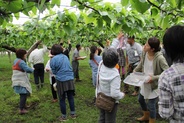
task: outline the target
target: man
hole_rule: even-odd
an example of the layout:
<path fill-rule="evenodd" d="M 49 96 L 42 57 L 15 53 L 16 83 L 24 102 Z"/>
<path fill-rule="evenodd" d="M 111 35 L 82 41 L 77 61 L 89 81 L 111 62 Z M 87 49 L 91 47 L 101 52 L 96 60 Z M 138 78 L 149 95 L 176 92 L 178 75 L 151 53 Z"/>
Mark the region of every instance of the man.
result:
<path fill-rule="evenodd" d="M 39 45 L 37 48 L 31 52 L 28 60 L 33 66 L 34 70 L 34 80 L 38 90 L 39 88 L 43 87 L 44 81 L 44 55 L 47 51 L 47 48 L 44 44 L 43 47 L 44 48 L 38 49 Z M 41 84 L 39 81 L 40 78 Z"/>
<path fill-rule="evenodd" d="M 82 45 L 78 44 L 77 43 L 76 48 L 74 51 L 72 59 L 72 66 L 74 74 L 74 78 L 77 79 L 74 81 L 78 82 L 82 81 L 79 79 L 79 61 L 77 60 L 82 60 L 86 58 L 87 57 L 80 57 L 79 52 L 81 50 L 81 46 Z"/>
<path fill-rule="evenodd" d="M 142 51 L 142 47 L 139 43 L 135 42 L 134 38 L 136 37 L 132 36 L 129 36 L 127 42 L 128 44 L 126 48 L 126 63 L 128 67 L 127 70 L 127 75 L 128 75 L 133 72 L 134 69 L 138 64 L 139 63 Z M 139 87 L 135 87 L 134 89 L 134 93 L 131 95 L 136 96 L 138 95 Z M 130 85 L 126 84 L 124 86 L 124 92 L 127 93 L 129 92 L 129 86 Z"/>

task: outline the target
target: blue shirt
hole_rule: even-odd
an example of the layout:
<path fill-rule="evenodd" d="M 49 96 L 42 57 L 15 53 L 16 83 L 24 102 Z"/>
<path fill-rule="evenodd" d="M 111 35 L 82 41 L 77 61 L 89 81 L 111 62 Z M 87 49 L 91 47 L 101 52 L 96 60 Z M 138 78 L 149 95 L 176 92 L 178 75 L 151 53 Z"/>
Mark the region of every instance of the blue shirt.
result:
<path fill-rule="evenodd" d="M 92 69 L 92 75 L 93 85 L 96 86 L 96 80 L 98 68 L 98 66 L 93 60 L 89 60 L 89 64 Z M 94 55 L 94 58 L 98 64 L 99 64 L 102 59 L 102 56 Z"/>
<path fill-rule="evenodd" d="M 70 64 L 70 62 L 67 56 L 63 54 L 59 54 L 55 56 L 51 59 L 50 64 L 50 66 L 54 75 L 55 75 L 56 79 L 56 80 L 64 82 L 63 81 L 73 80 L 74 78 L 74 76 L 72 68 Z"/>

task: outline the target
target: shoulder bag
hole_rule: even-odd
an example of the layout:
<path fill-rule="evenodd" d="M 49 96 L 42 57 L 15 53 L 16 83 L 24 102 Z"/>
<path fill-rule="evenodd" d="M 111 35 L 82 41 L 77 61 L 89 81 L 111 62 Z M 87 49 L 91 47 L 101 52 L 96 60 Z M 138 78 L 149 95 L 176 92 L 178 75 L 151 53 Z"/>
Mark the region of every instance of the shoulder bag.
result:
<path fill-rule="evenodd" d="M 111 112 L 113 110 L 115 103 L 115 99 L 111 98 L 113 97 L 108 96 L 101 92 L 99 92 L 98 94 L 97 92 L 97 97 L 95 103 L 97 107 L 106 111 Z M 100 65 L 100 69 L 99 67 L 97 82 L 98 80 L 97 87 L 97 91 L 98 93 L 99 83 L 99 74 L 101 67 L 101 63 Z"/>

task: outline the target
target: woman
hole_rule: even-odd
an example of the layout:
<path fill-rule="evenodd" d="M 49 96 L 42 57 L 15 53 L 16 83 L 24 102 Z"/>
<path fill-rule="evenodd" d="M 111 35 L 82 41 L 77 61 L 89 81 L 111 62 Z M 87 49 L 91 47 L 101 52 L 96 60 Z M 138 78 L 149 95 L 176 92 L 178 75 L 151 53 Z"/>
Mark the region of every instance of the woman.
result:
<path fill-rule="evenodd" d="M 158 87 L 159 91 L 159 103 L 158 101 L 159 109 L 159 113 L 162 118 L 169 119 L 169 123 L 184 123 L 184 75 L 184 26 L 177 25 L 169 28 L 165 33 L 163 39 L 163 43 L 166 53 L 173 64 L 171 65 L 169 69 L 165 70 L 161 75 L 159 79 L 159 83 Z"/>
<path fill-rule="evenodd" d="M 90 57 L 89 64 L 92 69 L 92 78 L 93 84 L 96 88 L 96 80 L 98 68 L 99 63 L 102 59 L 102 57 L 100 56 L 98 56 L 98 48 L 95 46 L 91 46 L 90 49 Z"/>
<path fill-rule="evenodd" d="M 50 50 L 49 52 L 49 56 L 50 58 L 47 62 L 47 63 L 45 67 L 45 71 L 49 73 L 49 77 L 50 83 L 52 94 L 53 99 L 52 102 L 57 102 L 57 92 L 54 88 L 54 84 L 56 83 L 55 76 L 52 72 L 51 68 L 50 67 L 50 61 L 53 56 L 53 55 L 50 54 Z"/>
<path fill-rule="evenodd" d="M 140 93 L 138 97 L 138 100 L 143 111 L 143 116 L 139 118 L 136 119 L 139 121 L 144 121 L 149 120 L 149 123 L 155 123 L 156 115 L 156 105 L 158 97 L 158 80 L 161 73 L 168 68 L 168 65 L 164 57 L 160 51 L 161 50 L 160 45 L 160 40 L 155 37 L 151 37 L 153 38 L 149 38 L 144 47 L 140 63 L 139 64 L 135 69 L 134 71 L 137 72 L 142 72 L 150 76 L 149 78 L 141 87 Z M 147 104 L 146 101 L 146 100 L 148 100 Z"/>
<path fill-rule="evenodd" d="M 115 68 L 115 67 L 118 62 L 118 55 L 117 50 L 113 48 L 109 48 L 104 51 L 102 57 L 103 61 L 99 64 L 98 73 L 97 86 L 96 91 L 96 95 L 97 97 L 97 93 L 101 92 L 108 96 L 109 96 L 115 99 L 116 101 L 115 105 L 111 112 L 106 111 L 102 109 L 98 109 L 100 110 L 100 114 L 98 122 L 101 123 L 115 123 L 116 121 L 116 116 L 119 100 L 123 98 L 124 97 L 124 93 L 120 91 L 121 82 L 121 78 L 118 69 Z"/>
<path fill-rule="evenodd" d="M 31 85 L 28 78 L 27 73 L 32 73 L 33 71 L 33 69 L 28 67 L 28 66 L 25 61 L 26 59 L 26 52 L 27 54 L 26 50 L 22 49 L 18 49 L 16 52 L 16 57 L 17 57 L 14 61 L 12 69 L 13 69 L 12 82 L 12 86 L 16 94 L 17 92 L 20 96 L 19 112 L 20 114 L 24 114 L 28 112 L 25 108 L 27 97 L 31 92 L 32 94 L 32 90 Z"/>
<path fill-rule="evenodd" d="M 66 113 L 66 102 L 65 104 L 66 94 L 69 103 L 70 109 L 70 115 L 72 119 L 76 118 L 75 112 L 74 97 L 73 98 L 74 94 L 74 77 L 71 65 L 70 64 L 68 57 L 65 55 L 63 53 L 61 46 L 57 44 L 54 44 L 51 49 L 51 53 L 54 57 L 52 58 L 50 62 L 50 66 L 52 71 L 55 76 L 57 84 L 57 90 L 60 103 L 60 108 L 62 115 L 59 119 L 61 121 L 65 121 L 67 120 Z"/>

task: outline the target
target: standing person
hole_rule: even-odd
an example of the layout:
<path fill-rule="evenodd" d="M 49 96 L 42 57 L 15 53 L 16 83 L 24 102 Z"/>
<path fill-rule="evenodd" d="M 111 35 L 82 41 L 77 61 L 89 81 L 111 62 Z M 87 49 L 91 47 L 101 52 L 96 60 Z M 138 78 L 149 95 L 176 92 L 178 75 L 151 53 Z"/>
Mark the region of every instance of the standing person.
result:
<path fill-rule="evenodd" d="M 54 75 L 55 75 L 57 84 L 57 90 L 60 103 L 60 108 L 62 115 L 59 119 L 61 121 L 65 121 L 67 120 L 66 111 L 66 105 L 65 101 L 66 97 L 68 99 L 70 110 L 70 115 L 72 119 L 76 118 L 75 110 L 74 99 L 74 91 L 75 89 L 73 79 L 74 81 L 74 78 L 72 68 L 69 61 L 68 57 L 61 52 L 63 52 L 61 46 L 56 44 L 52 46 L 51 50 L 51 54 L 55 56 L 50 60 L 50 66 Z M 67 94 L 67 97 L 66 96 Z"/>
<path fill-rule="evenodd" d="M 57 93 L 55 89 L 54 88 L 54 84 L 56 83 L 55 76 L 52 72 L 51 68 L 50 67 L 50 61 L 53 56 L 53 55 L 50 54 L 50 52 L 49 52 L 49 56 L 50 58 L 47 63 L 45 67 L 45 71 L 48 72 L 49 72 L 49 78 L 51 87 L 52 95 L 53 99 L 52 102 L 57 102 Z"/>
<path fill-rule="evenodd" d="M 112 111 L 110 112 L 106 111 L 102 109 L 98 109 L 100 110 L 100 114 L 99 118 L 98 123 L 115 123 L 116 121 L 116 115 L 118 107 L 119 100 L 123 98 L 124 97 L 124 93 L 120 91 L 121 79 L 120 75 L 118 71 L 115 67 L 115 66 L 118 62 L 118 54 L 116 50 L 117 49 L 112 48 L 108 48 L 110 49 L 107 49 L 103 52 L 102 57 L 103 61 L 99 64 L 98 76 L 97 86 L 96 90 L 96 94 L 100 92 L 104 93 L 106 95 L 111 97 L 115 99 L 116 101 L 115 105 Z"/>
<path fill-rule="evenodd" d="M 98 53 L 98 48 L 95 46 L 91 46 L 90 49 L 90 57 L 89 64 L 92 70 L 92 78 L 93 84 L 96 88 L 96 82 L 98 67 L 99 63 L 102 59 L 102 56 L 99 56 Z"/>
<path fill-rule="evenodd" d="M 82 45 L 78 44 L 77 43 L 76 48 L 74 51 L 72 59 L 72 66 L 74 74 L 74 78 L 77 79 L 74 81 L 79 82 L 81 81 L 79 77 L 79 60 L 83 60 L 86 58 L 84 57 L 80 57 L 79 52 L 81 50 L 81 46 Z"/>
<path fill-rule="evenodd" d="M 126 50 L 126 63 L 128 67 L 127 70 L 127 75 L 128 75 L 133 72 L 134 69 L 138 64 L 141 58 L 140 59 L 142 52 L 142 47 L 139 43 L 135 42 L 134 36 L 129 36 L 131 37 L 128 37 L 127 43 L 130 45 L 127 45 Z M 135 86 L 134 89 L 134 93 L 131 95 L 136 96 L 138 95 L 139 87 Z M 129 93 L 129 86 L 128 84 L 124 84 L 124 91 L 125 93 Z"/>
<path fill-rule="evenodd" d="M 60 43 L 60 44 L 63 49 L 63 54 L 65 54 L 69 59 L 69 54 L 71 50 L 72 46 L 70 40 L 68 40 L 68 48 L 65 49 L 63 46 L 63 42 Z"/>
<path fill-rule="evenodd" d="M 14 61 L 12 69 L 13 69 L 12 82 L 12 86 L 16 94 L 17 92 L 20 96 L 19 111 L 20 114 L 24 114 L 28 112 L 25 108 L 26 104 L 27 97 L 31 92 L 32 94 L 32 90 L 31 85 L 29 81 L 27 73 L 32 73 L 33 71 L 33 69 L 28 67 L 28 66 L 25 61 L 26 59 L 26 52 L 27 54 L 26 50 L 22 49 L 18 49 L 16 52 L 16 57 L 17 57 Z"/>
<path fill-rule="evenodd" d="M 122 75 L 122 80 L 124 80 L 125 76 L 125 62 L 126 64 L 124 49 L 125 51 L 126 46 L 125 45 L 125 40 L 124 42 L 125 39 L 123 34 L 121 32 L 118 36 L 119 44 L 117 48 L 117 52 L 119 53 L 119 59 L 118 63 L 119 67 L 119 71 Z"/>
<path fill-rule="evenodd" d="M 171 60 L 173 64 L 166 70 L 162 73 L 159 79 L 159 83 L 158 87 L 159 91 L 159 100 L 158 104 L 159 108 L 159 113 L 162 118 L 169 119 L 170 123 L 184 123 L 184 75 L 184 26 L 176 25 L 177 26 L 173 26 L 167 30 L 163 37 L 163 43 L 166 53 Z"/>
<path fill-rule="evenodd" d="M 136 72 L 140 72 L 145 73 L 145 74 L 150 76 L 148 80 L 141 86 L 140 95 L 139 93 L 138 100 L 139 102 L 143 112 L 143 116 L 139 118 L 136 119 L 139 121 L 144 121 L 149 120 L 149 123 L 155 123 L 156 115 L 156 105 L 158 97 L 158 80 L 161 73 L 168 68 L 168 65 L 163 55 L 160 51 L 161 50 L 159 38 L 158 40 L 156 37 L 152 37 L 151 39 L 150 37 L 144 46 L 144 47 L 140 63 L 138 65 L 134 70 Z M 147 100 L 149 101 L 146 101 Z"/>
<path fill-rule="evenodd" d="M 37 89 L 40 89 L 40 87 L 43 87 L 44 81 L 44 55 L 47 51 L 47 47 L 44 45 L 43 44 L 43 48 L 38 49 L 38 47 L 30 53 L 29 59 L 28 61 L 33 65 L 34 69 L 34 79 Z M 39 81 L 40 78 L 41 84 Z"/>

